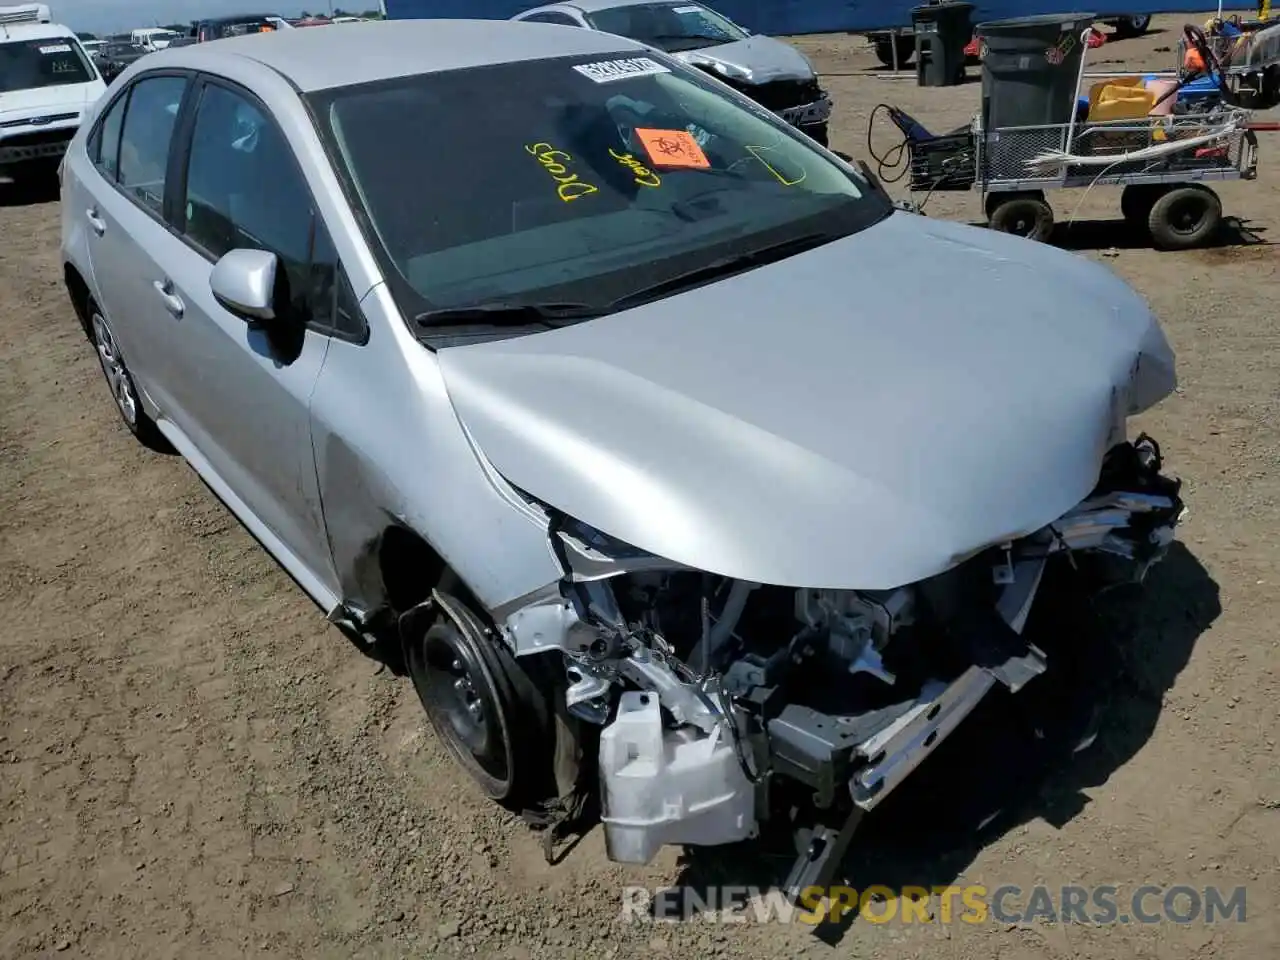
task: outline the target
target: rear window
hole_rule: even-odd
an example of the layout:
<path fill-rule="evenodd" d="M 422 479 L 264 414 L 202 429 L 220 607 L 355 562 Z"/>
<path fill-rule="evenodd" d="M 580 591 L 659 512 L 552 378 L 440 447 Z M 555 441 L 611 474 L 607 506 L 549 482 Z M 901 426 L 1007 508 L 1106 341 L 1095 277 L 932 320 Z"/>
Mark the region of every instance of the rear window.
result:
<path fill-rule="evenodd" d="M 95 73 L 77 44 L 69 38 L 50 38 L 37 40 L 0 42 L 0 92 L 11 92 L 28 89 L 85 83 L 95 79 Z"/>

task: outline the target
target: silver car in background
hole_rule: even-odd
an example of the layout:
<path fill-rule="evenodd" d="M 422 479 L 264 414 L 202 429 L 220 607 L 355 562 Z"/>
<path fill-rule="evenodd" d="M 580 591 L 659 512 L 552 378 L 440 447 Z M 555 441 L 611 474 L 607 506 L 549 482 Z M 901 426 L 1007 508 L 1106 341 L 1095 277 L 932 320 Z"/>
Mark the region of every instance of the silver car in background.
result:
<path fill-rule="evenodd" d="M 70 146 L 62 185 L 65 280 L 127 426 L 145 442 L 174 447 L 344 633 L 388 657 L 398 651 L 438 735 L 489 796 L 559 827 L 598 790 L 611 858 L 644 863 L 664 844 L 716 845 L 751 837 L 779 811 L 793 811 L 803 847 L 792 889 L 825 882 L 860 816 L 883 801 L 995 687 L 1018 691 L 1059 658 L 1069 667 L 1080 645 L 1054 651 L 1021 634 L 1043 580 L 1073 566 L 1102 582 L 1140 578 L 1169 544 L 1182 504 L 1150 438 L 1128 438 L 1127 420 L 1173 390 L 1173 355 L 1146 303 L 1106 268 L 1041 244 L 898 211 L 875 183 L 774 116 L 673 57 L 603 32 L 532 23 L 410 20 L 237 38 L 151 54 L 124 73 Z"/>
<path fill-rule="evenodd" d="M 821 87 L 813 65 L 798 49 L 772 37 L 753 34 L 703 4 L 686 0 L 568 0 L 521 11 L 512 20 L 561 24 L 598 30 L 641 42 L 706 71 L 804 131 L 824 146 L 828 146 L 828 127 L 832 106 L 831 99 Z"/>

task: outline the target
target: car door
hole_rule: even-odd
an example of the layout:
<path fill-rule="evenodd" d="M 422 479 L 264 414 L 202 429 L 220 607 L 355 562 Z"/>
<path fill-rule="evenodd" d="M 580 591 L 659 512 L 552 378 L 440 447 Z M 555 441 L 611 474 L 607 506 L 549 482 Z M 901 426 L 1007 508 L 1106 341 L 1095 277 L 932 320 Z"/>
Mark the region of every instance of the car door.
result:
<path fill-rule="evenodd" d="M 90 265 L 101 307 L 138 387 L 166 416 L 173 406 L 162 371 L 169 365 L 167 353 L 172 346 L 172 318 L 157 286 L 165 277 L 154 253 L 170 235 L 165 223 L 164 202 L 173 133 L 190 78 L 182 74 L 148 74 L 137 79 L 105 108 L 88 143 L 91 170 L 80 171 L 86 188 L 84 208 L 72 214 L 84 218 L 88 228 Z"/>
<path fill-rule="evenodd" d="M 329 335 L 315 315 L 328 305 L 317 300 L 311 261 L 317 235 L 325 231 L 290 145 L 262 103 L 241 87 L 203 78 L 194 94 L 174 187 L 174 232 L 157 255 L 165 270 L 166 294 L 179 309 L 172 319 L 173 335 L 182 346 L 170 354 L 171 365 L 165 372 L 184 430 L 215 472 L 308 572 L 328 588 L 336 586 L 321 509 L 310 428 L 310 397 L 329 348 Z M 251 323 L 227 310 L 213 296 L 209 278 L 218 258 L 237 248 L 265 249 L 278 256 L 276 319 L 267 324 Z"/>

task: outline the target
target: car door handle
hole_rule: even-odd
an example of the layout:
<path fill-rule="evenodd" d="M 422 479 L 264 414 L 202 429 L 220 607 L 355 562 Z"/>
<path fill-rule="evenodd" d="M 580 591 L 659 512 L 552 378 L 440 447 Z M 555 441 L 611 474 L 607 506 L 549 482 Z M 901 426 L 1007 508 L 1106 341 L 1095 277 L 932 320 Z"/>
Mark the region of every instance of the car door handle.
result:
<path fill-rule="evenodd" d="M 161 298 L 166 308 L 174 317 L 182 318 L 185 308 L 183 300 L 173 292 L 172 283 L 168 281 L 154 281 L 153 286 Z"/>
<path fill-rule="evenodd" d="M 91 227 L 97 236 L 101 237 L 106 233 L 106 224 L 96 209 L 91 207 L 86 212 L 86 216 Z"/>

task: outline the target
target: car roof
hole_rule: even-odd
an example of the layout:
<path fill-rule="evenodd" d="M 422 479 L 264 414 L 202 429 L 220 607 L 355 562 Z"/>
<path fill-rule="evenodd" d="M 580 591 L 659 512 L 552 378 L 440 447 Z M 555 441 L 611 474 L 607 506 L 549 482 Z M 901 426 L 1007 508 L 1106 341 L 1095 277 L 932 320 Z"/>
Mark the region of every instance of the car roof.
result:
<path fill-rule="evenodd" d="M 487 20 L 406 20 L 365 22 L 346 25 L 340 30 L 302 29 L 228 38 L 151 54 L 147 61 L 156 67 L 181 66 L 216 71 L 217 61 L 228 56 L 254 60 L 280 73 L 302 92 L 311 92 L 428 73 L 580 55 L 652 52 L 647 47 L 618 36 L 561 25 Z"/>
<path fill-rule="evenodd" d="M 60 24 L 44 23 L 20 23 L 6 25 L 0 28 L 0 43 L 8 41 L 23 41 L 30 40 L 75 38 L 75 33 L 68 27 Z"/>

